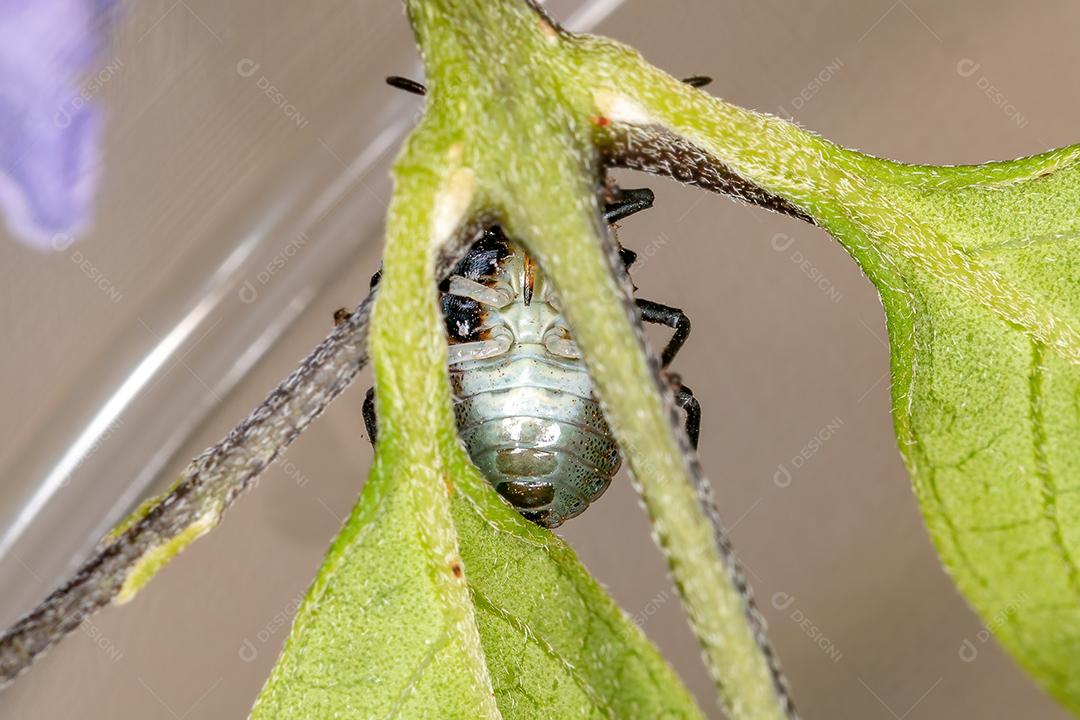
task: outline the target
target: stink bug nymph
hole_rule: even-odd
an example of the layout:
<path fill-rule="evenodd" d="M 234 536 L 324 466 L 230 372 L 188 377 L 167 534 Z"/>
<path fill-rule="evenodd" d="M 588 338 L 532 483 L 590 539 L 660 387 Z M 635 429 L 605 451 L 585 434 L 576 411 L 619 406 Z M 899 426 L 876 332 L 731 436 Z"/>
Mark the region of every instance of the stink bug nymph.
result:
<path fill-rule="evenodd" d="M 605 491 L 620 465 L 619 451 L 595 397 L 592 383 L 560 309 L 558 298 L 533 258 L 495 226 L 487 229 L 441 285 L 441 301 L 449 344 L 448 363 L 459 432 L 472 460 L 498 492 L 525 517 L 547 527 L 554 527 L 582 512 Z M 644 321 L 669 325 L 675 332 L 660 356 L 663 367 L 670 363 L 689 334 L 690 322 L 681 310 L 638 298 L 637 303 Z M 605 218 L 609 224 L 652 205 L 653 194 L 649 189 L 614 190 L 615 200 L 605 207 Z M 700 411 L 691 391 L 675 379 L 676 402 L 686 411 L 686 432 L 696 447 Z M 373 391 L 369 391 L 363 412 L 369 435 L 374 440 L 376 433 Z M 619 251 L 627 270 L 637 255 L 622 247 Z"/>
<path fill-rule="evenodd" d="M 545 527 L 555 527 L 584 510 L 606 490 L 620 465 L 620 453 L 595 396 L 593 386 L 561 310 L 558 298 L 534 259 L 495 225 L 485 230 L 439 288 L 449 345 L 448 366 L 460 436 L 471 458 L 493 487 L 525 517 Z M 666 369 L 689 335 L 690 321 L 680 309 L 637 298 L 642 321 L 670 326 L 675 331 L 660 355 L 661 365 Z M 609 225 L 653 205 L 653 193 L 648 188 L 629 190 L 612 187 L 603 215 Z M 685 430 L 692 445 L 697 446 L 701 410 L 691 390 L 670 374 L 677 404 L 686 412 Z M 373 443 L 377 432 L 373 388 L 364 402 L 364 420 Z M 422 94 L 424 86 L 393 77 L 391 84 Z M 619 250 L 626 272 L 635 259 L 636 253 L 620 246 Z"/>

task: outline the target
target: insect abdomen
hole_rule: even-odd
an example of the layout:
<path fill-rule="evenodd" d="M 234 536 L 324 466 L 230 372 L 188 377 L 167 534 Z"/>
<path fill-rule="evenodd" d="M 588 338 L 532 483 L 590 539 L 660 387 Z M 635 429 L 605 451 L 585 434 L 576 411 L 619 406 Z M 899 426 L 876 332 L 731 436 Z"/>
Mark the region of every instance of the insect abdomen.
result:
<path fill-rule="evenodd" d="M 592 392 L 592 383 L 580 361 L 551 356 L 542 346 L 519 346 L 506 355 L 459 364 L 451 369 L 459 431 L 472 459 L 493 486 L 527 518 L 552 528 L 584 511 L 607 487 L 620 464 L 619 452 Z"/>

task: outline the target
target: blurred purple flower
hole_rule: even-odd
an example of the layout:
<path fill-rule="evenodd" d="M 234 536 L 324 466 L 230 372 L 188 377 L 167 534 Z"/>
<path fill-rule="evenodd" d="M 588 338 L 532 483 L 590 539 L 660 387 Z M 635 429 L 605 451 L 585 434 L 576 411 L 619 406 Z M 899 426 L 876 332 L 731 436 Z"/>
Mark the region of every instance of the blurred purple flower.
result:
<path fill-rule="evenodd" d="M 105 34 L 115 11 L 116 0 L 0 0 L 0 210 L 13 234 L 27 244 L 40 249 L 64 249 L 74 237 L 89 228 L 101 161 L 100 143 L 104 127 L 104 111 L 92 97 L 100 88 L 105 71 L 96 72 L 105 43 Z"/>

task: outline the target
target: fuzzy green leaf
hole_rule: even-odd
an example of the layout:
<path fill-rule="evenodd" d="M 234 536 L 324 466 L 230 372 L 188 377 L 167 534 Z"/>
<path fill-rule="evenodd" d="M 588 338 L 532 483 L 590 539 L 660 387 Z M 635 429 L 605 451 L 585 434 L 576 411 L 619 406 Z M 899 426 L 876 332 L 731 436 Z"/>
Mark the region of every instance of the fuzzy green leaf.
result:
<path fill-rule="evenodd" d="M 332 546 L 298 614 L 286 648 L 252 711 L 252 718 L 404 717 L 449 717 L 498 718 L 463 581 L 452 571 L 454 539 L 444 492 L 441 499 L 434 484 L 380 465 L 375 468 L 356 508 Z"/>
<path fill-rule="evenodd" d="M 595 92 L 597 106 L 613 121 L 600 140 L 616 158 L 632 149 L 635 166 L 674 175 L 681 162 L 689 175 L 722 185 L 730 177 L 791 206 L 830 232 L 849 251 L 881 293 L 891 340 L 893 413 L 899 442 L 929 529 L 948 570 L 985 622 L 1020 663 L 1074 714 L 1080 709 L 1080 498 L 1080 145 L 1013 161 L 958 167 L 911 166 L 879 159 L 837 146 L 782 120 L 738 108 L 688 89 L 643 63 L 635 53 L 606 41 L 596 41 L 595 60 L 582 75 L 619 78 L 618 84 L 604 80 Z M 962 660 L 975 656 L 980 640 L 957 647 Z"/>
<path fill-rule="evenodd" d="M 701 714 L 664 659 L 583 568 L 568 547 L 557 536 L 526 521 L 504 503 L 462 459 L 454 472 L 453 493 L 422 493 L 428 483 L 380 464 L 374 471 L 353 514 L 333 546 L 299 614 L 285 650 L 252 713 L 253 718 L 399 717 L 404 718 L 701 718 Z M 434 546 L 456 535 L 461 558 L 448 558 Z M 469 608 L 457 607 L 455 587 L 463 589 Z M 470 642 L 478 632 L 480 646 Z"/>
<path fill-rule="evenodd" d="M 1049 174 L 1034 173 L 1022 182 L 975 184 L 963 188 L 925 190 L 919 195 L 920 214 L 943 234 L 943 242 L 980 271 L 993 274 L 1011 294 L 995 297 L 914 269 L 906 275 L 902 291 L 882 293 L 890 320 L 894 371 L 893 398 L 897 432 L 930 530 L 943 559 L 963 591 L 1001 641 L 1053 695 L 1074 712 L 1080 712 L 1080 446 L 1080 348 L 1075 339 L 1080 321 L 1080 168 L 1074 164 Z M 958 652 L 968 661 L 977 655 L 980 641 L 968 639 Z M 1023 314 L 1024 298 L 1040 313 L 1034 323 Z"/>

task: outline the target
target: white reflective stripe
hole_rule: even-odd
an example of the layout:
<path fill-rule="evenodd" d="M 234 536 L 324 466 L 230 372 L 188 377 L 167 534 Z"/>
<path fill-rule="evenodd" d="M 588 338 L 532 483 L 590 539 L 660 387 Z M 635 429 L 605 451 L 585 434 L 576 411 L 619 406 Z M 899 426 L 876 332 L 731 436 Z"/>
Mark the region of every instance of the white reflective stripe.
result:
<path fill-rule="evenodd" d="M 486 305 L 498 308 L 503 307 L 511 302 L 513 297 L 510 291 L 504 288 L 491 288 L 482 284 L 459 275 L 455 275 L 450 278 L 449 293 L 453 295 L 469 298 Z"/>
<path fill-rule="evenodd" d="M 492 332 L 492 337 L 488 340 L 450 345 L 448 349 L 448 364 L 452 365 L 473 360 L 479 360 L 494 357 L 506 353 L 510 348 L 513 341 L 512 335 L 506 328 L 495 328 Z"/>

